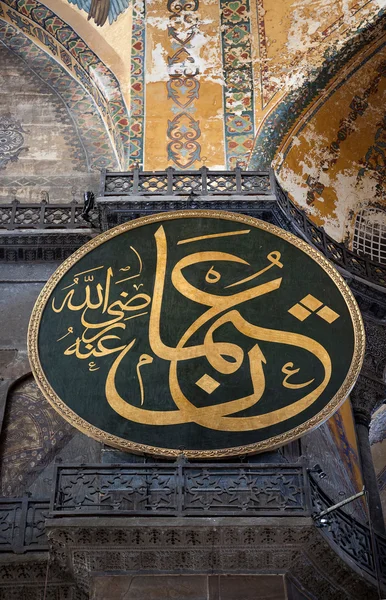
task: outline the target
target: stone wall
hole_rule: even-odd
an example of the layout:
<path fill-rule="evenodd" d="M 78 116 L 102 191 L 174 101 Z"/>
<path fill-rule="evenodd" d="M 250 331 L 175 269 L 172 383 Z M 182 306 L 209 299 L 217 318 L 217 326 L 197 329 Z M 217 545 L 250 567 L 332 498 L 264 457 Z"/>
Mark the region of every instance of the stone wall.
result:
<path fill-rule="evenodd" d="M 118 600 L 138 600 L 143 598 L 149 600 L 211 600 L 251 600 L 302 600 L 302 596 L 287 595 L 284 575 L 272 575 L 208 576 L 203 575 L 151 576 L 140 576 L 120 575 L 110 576 L 102 575 L 93 578 L 90 600 Z"/>
<path fill-rule="evenodd" d="M 381 498 L 383 512 L 386 522 L 386 405 L 384 405 L 374 413 L 370 427 L 370 440 L 373 460 L 378 482 Z"/>
<path fill-rule="evenodd" d="M 325 423 L 313 432 L 306 435 L 301 439 L 302 452 L 309 468 L 313 469 L 315 465 L 319 465 L 321 469 L 321 475 L 315 472 L 314 475 L 319 485 L 334 501 L 338 502 L 359 492 L 363 486 L 360 463 L 350 402 L 348 399 L 343 406 Z M 360 521 L 366 522 L 367 517 L 363 498 L 345 506 L 345 511 Z"/>
<path fill-rule="evenodd" d="M 0 202 L 5 203 L 17 199 L 24 202 L 38 202 L 43 201 L 68 203 L 74 198 L 80 201 L 83 191 L 91 189 L 97 191 L 99 182 L 99 176 L 90 173 L 86 154 L 71 114 L 61 98 L 33 71 L 27 66 L 23 60 L 1 45 L 0 48 Z"/>

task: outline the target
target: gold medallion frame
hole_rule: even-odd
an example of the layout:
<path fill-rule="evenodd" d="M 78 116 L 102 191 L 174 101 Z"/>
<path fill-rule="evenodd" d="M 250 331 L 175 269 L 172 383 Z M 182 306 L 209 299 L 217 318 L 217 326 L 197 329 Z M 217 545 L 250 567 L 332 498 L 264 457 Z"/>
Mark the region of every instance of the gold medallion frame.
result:
<path fill-rule="evenodd" d="M 221 458 L 271 450 L 296 439 L 320 425 L 334 413 L 349 395 L 359 375 L 363 363 L 365 348 L 365 332 L 360 310 L 350 289 L 342 277 L 331 263 L 317 250 L 292 234 L 276 226 L 245 215 L 214 210 L 188 210 L 162 213 L 127 222 L 99 235 L 85 244 L 62 263 L 49 279 L 40 294 L 33 309 L 28 330 L 28 351 L 33 375 L 40 389 L 48 401 L 70 424 L 90 437 L 118 449 L 141 454 L 145 453 L 163 457 L 176 457 L 182 454 L 189 458 L 201 458 L 206 459 Z M 331 278 L 344 298 L 350 314 L 354 331 L 354 346 L 353 357 L 346 378 L 335 395 L 321 411 L 305 422 L 284 433 L 256 443 L 240 446 L 215 450 L 183 450 L 156 447 L 129 441 L 99 429 L 80 417 L 59 398 L 46 378 L 39 359 L 38 340 L 40 321 L 48 300 L 58 283 L 71 267 L 87 254 L 100 245 L 124 232 L 152 223 L 183 218 L 216 218 L 236 222 L 269 232 L 281 238 L 295 246 L 313 259 Z"/>

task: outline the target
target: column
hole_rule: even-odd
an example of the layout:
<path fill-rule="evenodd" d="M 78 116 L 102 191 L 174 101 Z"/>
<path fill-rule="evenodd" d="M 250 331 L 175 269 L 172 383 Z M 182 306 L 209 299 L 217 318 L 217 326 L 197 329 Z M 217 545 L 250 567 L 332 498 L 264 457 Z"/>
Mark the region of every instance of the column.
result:
<path fill-rule="evenodd" d="M 371 452 L 371 448 L 369 438 L 369 428 L 371 420 L 371 412 L 365 408 L 357 406 L 355 402 L 353 409 L 361 464 L 364 484 L 367 491 L 370 517 L 375 531 L 382 534 L 386 534 L 379 490 Z"/>

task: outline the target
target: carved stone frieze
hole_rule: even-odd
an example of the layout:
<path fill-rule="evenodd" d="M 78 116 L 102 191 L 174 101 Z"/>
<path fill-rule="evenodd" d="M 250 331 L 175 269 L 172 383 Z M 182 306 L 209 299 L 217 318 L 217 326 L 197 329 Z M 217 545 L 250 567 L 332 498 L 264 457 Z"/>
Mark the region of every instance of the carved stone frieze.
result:
<path fill-rule="evenodd" d="M 366 337 L 366 350 L 361 373 L 350 395 L 354 410 L 358 418 L 362 418 L 362 423 L 368 427 L 371 414 L 386 400 L 386 382 L 385 378 L 386 370 L 386 324 L 382 321 L 366 316 L 365 315 L 364 321 Z"/>
<path fill-rule="evenodd" d="M 113 522 L 98 518 L 82 519 L 77 528 L 70 519 L 52 520 L 47 523 L 49 538 L 53 555 L 61 566 L 69 565 L 77 584 L 84 592 L 88 592 L 92 575 L 97 572 L 116 571 L 127 573 L 139 572 L 146 574 L 201 574 L 281 572 L 291 574 L 316 597 L 325 600 L 376 600 L 376 590 L 343 562 L 338 553 L 334 552 L 315 527 L 310 518 L 255 518 L 177 519 L 173 520 L 151 519 L 130 519 L 130 522 L 117 518 Z"/>
<path fill-rule="evenodd" d="M 18 232 L 1 233 L 0 238 L 0 262 L 22 262 L 55 261 L 63 261 L 80 247 L 92 238 L 92 232 L 88 232 L 78 233 L 66 231 L 60 232 L 44 232 L 40 231 L 39 233 L 18 231 Z"/>
<path fill-rule="evenodd" d="M 350 397 L 355 414 L 363 414 L 363 419 L 367 413 L 371 420 L 371 414 L 379 407 L 386 398 L 386 382 L 383 381 L 369 375 L 365 369 L 363 369 L 350 395 Z M 367 352 L 366 351 L 365 360 L 366 361 Z"/>
<path fill-rule="evenodd" d="M 365 283 L 345 274 L 343 274 L 357 301 L 363 316 L 366 321 L 368 317 L 380 320 L 386 318 L 386 295 L 384 290 L 378 286 L 372 285 Z"/>
<path fill-rule="evenodd" d="M 89 596 L 83 590 L 76 586 L 70 574 L 62 569 L 58 564 L 50 560 L 47 555 L 40 555 L 25 557 L 15 557 L 11 561 L 7 555 L 3 555 L 0 565 L 0 600 L 42 600 L 43 597 L 46 600 L 88 600 Z"/>
<path fill-rule="evenodd" d="M 370 318 L 365 318 L 364 320 L 366 336 L 366 354 L 363 367 L 363 371 L 380 381 L 384 381 L 386 374 L 386 322 Z"/>
<path fill-rule="evenodd" d="M 97 203 L 101 216 L 101 224 L 103 231 L 137 218 L 168 211 L 197 209 L 202 210 L 220 210 L 248 215 L 282 227 L 284 222 L 273 198 L 259 197 L 250 197 L 235 194 L 231 196 L 202 196 L 198 195 L 174 196 L 130 196 L 114 196 L 97 198 Z"/>

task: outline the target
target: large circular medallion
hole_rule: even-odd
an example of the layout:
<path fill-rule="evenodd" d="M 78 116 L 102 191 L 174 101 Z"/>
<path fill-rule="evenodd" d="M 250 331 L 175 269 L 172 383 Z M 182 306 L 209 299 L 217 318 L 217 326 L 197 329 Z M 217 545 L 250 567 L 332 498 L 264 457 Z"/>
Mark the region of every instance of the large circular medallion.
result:
<path fill-rule="evenodd" d="M 47 282 L 35 306 L 29 328 L 29 349 L 34 376 L 49 402 L 78 429 L 108 444 L 126 450 L 174 456 L 182 452 L 187 456 L 209 458 L 267 450 L 295 439 L 328 418 L 348 395 L 360 371 L 364 350 L 364 331 L 358 307 L 342 277 L 321 254 L 288 232 L 250 217 L 222 212 L 193 210 L 151 216 L 128 222 L 93 239 L 68 258 Z"/>

